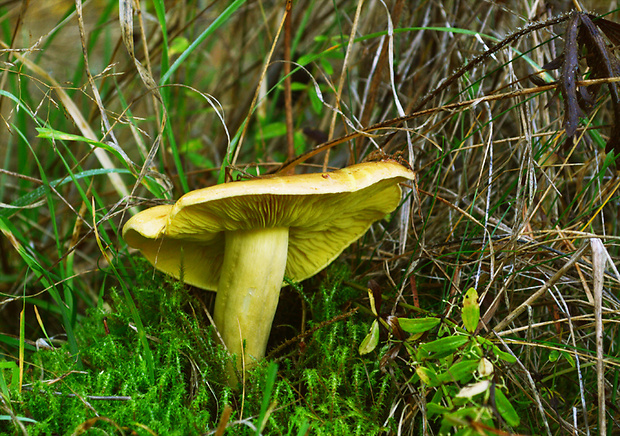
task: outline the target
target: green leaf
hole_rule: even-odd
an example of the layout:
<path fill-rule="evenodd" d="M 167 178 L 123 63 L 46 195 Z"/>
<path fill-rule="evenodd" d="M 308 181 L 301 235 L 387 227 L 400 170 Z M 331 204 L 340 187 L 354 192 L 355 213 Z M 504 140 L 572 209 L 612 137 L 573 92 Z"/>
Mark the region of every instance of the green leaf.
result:
<path fill-rule="evenodd" d="M 135 166 L 135 165 L 123 150 L 116 146 L 87 138 L 83 136 L 62 132 L 51 128 L 37 127 L 36 129 L 38 133 L 37 137 L 53 140 L 83 142 L 95 147 L 101 148 L 109 152 L 118 158 L 122 162 L 125 167 L 131 171 Z"/>
<path fill-rule="evenodd" d="M 296 82 L 292 82 L 291 85 L 291 91 L 304 91 L 308 89 L 308 84 L 304 83 Z"/>
<path fill-rule="evenodd" d="M 463 323 L 466 329 L 472 334 L 476 329 L 480 318 L 480 309 L 478 301 L 478 295 L 477 291 L 473 288 L 469 288 L 466 293 L 463 301 L 462 316 Z"/>
<path fill-rule="evenodd" d="M 445 383 L 450 382 L 466 382 L 473 377 L 474 374 L 478 367 L 479 360 L 462 360 L 452 365 L 446 372 L 442 373 L 438 376 L 440 381 Z"/>
<path fill-rule="evenodd" d="M 206 148 L 204 142 L 200 139 L 196 138 L 192 138 L 185 142 L 180 146 L 179 150 L 181 153 L 196 152 L 200 152 L 204 150 Z"/>
<path fill-rule="evenodd" d="M 440 318 L 432 317 L 426 317 L 422 318 L 417 318 L 413 319 L 405 318 L 398 318 L 398 321 L 401 328 L 404 331 L 411 334 L 415 334 L 425 332 L 431 329 L 437 325 L 441 322 Z"/>
<path fill-rule="evenodd" d="M 4 375 L 4 370 L 9 370 L 11 375 L 10 376 L 10 384 L 15 390 L 18 384 L 19 378 L 19 369 L 16 363 L 12 361 L 0 361 L 0 392 L 7 400 L 10 399 L 10 393 Z"/>
<path fill-rule="evenodd" d="M 571 367 L 575 368 L 576 366 L 575 360 L 572 354 L 568 352 L 564 351 L 561 352 L 562 355 L 568 362 L 571 366 Z"/>
<path fill-rule="evenodd" d="M 428 367 L 418 366 L 416 369 L 416 373 L 420 378 L 422 382 L 431 387 L 439 386 L 440 382 L 434 370 Z"/>
<path fill-rule="evenodd" d="M 302 132 L 296 131 L 294 133 L 294 144 L 295 152 L 298 156 L 299 155 L 306 151 L 306 147 L 307 145 L 306 141 Z"/>
<path fill-rule="evenodd" d="M 507 424 L 513 427 L 519 425 L 520 421 L 519 417 L 516 411 L 510 402 L 505 395 L 500 389 L 496 388 L 495 391 L 495 403 L 497 410 Z"/>
<path fill-rule="evenodd" d="M 186 156 L 192 163 L 194 165 L 199 168 L 214 168 L 215 166 L 213 162 L 213 161 L 202 155 L 197 153 L 189 152 Z"/>
<path fill-rule="evenodd" d="M 187 38 L 183 37 L 176 37 L 171 43 L 169 49 L 169 54 L 172 56 L 179 54 L 183 52 L 188 48 L 190 44 Z"/>
<path fill-rule="evenodd" d="M 327 59 L 323 58 L 322 57 L 319 61 L 325 73 L 329 76 L 331 76 L 334 72 L 333 66 L 331 64 Z"/>
<path fill-rule="evenodd" d="M 560 355 L 560 353 L 558 350 L 552 349 L 548 357 L 549 362 L 555 362 L 559 359 Z"/>
<path fill-rule="evenodd" d="M 286 124 L 283 122 L 273 122 L 262 127 L 258 134 L 263 139 L 270 139 L 286 135 Z"/>
<path fill-rule="evenodd" d="M 503 351 L 498 348 L 497 346 L 493 345 L 492 349 L 494 354 L 499 358 L 509 363 L 515 363 L 516 361 L 516 357 L 515 357 L 511 354 Z"/>
<path fill-rule="evenodd" d="M 273 389 L 277 376 L 278 366 L 275 362 L 271 362 L 267 370 L 267 376 L 264 389 L 263 390 L 263 397 L 260 411 L 258 419 L 259 426 L 257 426 L 256 431 L 256 435 L 260 435 L 269 416 L 268 409 Z"/>
<path fill-rule="evenodd" d="M 447 412 L 451 409 L 449 408 L 433 402 L 429 402 L 427 405 L 427 413 L 429 418 L 437 414 L 442 414 Z"/>
<path fill-rule="evenodd" d="M 374 350 L 378 344 L 379 340 L 379 326 L 377 320 L 374 320 L 371 326 L 370 331 L 361 343 L 359 347 L 359 351 L 360 355 L 368 354 Z"/>
<path fill-rule="evenodd" d="M 455 351 L 460 347 L 467 343 L 470 339 L 466 336 L 461 335 L 457 336 L 449 336 L 421 345 L 420 349 L 430 353 L 442 351 L 440 352 L 451 353 Z"/>
<path fill-rule="evenodd" d="M 307 419 L 304 419 L 299 427 L 299 429 L 297 435 L 299 436 L 303 436 L 310 433 L 309 432 L 310 424 Z"/>
<path fill-rule="evenodd" d="M 433 395 L 432 399 L 428 402 L 427 407 L 428 416 L 429 418 L 436 414 L 440 414 L 448 412 L 452 409 L 446 406 L 442 405 L 442 400 L 444 397 L 444 393 L 447 393 L 448 389 L 435 389 L 435 393 Z M 448 404 L 450 401 L 448 398 Z"/>
<path fill-rule="evenodd" d="M 454 411 L 454 412 L 444 414 L 444 419 L 442 423 L 442 428 L 444 427 L 444 423 L 457 427 L 468 426 L 470 420 L 475 420 L 480 413 L 480 407 L 474 406 L 470 407 L 464 407 Z M 440 434 L 442 433 L 440 430 Z"/>

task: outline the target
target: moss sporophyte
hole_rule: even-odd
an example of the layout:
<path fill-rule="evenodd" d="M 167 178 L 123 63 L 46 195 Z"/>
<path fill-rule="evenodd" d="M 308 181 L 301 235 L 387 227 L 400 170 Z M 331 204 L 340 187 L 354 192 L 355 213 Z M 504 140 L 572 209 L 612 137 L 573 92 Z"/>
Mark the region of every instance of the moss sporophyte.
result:
<path fill-rule="evenodd" d="M 132 217 L 123 227 L 123 237 L 129 245 L 138 249 L 158 269 L 197 287 L 217 292 L 214 313 L 215 325 L 229 352 L 237 355 L 237 367 L 247 366 L 263 358 L 284 277 L 297 282 L 311 277 L 332 262 L 342 251 L 366 232 L 372 223 L 383 218 L 397 207 L 401 199 L 400 183 L 413 179 L 414 172 L 393 161 L 363 163 L 332 172 L 264 178 L 219 185 L 193 191 L 183 196 L 173 205 L 156 206 Z M 236 382 L 235 370 L 230 367 L 231 385 Z"/>

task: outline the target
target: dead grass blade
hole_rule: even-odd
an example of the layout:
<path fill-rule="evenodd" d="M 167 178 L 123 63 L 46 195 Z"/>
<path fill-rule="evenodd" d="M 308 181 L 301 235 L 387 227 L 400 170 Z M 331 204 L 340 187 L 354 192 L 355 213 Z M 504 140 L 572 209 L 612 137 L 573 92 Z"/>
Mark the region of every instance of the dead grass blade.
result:
<path fill-rule="evenodd" d="M 604 360 L 603 337 L 604 333 L 603 328 L 602 305 L 603 297 L 603 287 L 605 268 L 607 261 L 606 249 L 599 238 L 592 238 L 590 242 L 592 253 L 593 285 L 595 327 L 596 343 L 596 363 L 597 377 L 599 434 L 603 435 L 607 434 L 606 427 L 606 402 Z"/>

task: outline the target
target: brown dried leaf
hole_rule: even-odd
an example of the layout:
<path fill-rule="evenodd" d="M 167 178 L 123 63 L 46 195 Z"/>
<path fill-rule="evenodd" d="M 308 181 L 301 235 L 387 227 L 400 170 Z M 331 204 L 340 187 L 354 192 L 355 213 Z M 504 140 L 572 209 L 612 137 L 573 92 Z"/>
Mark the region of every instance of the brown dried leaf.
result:
<path fill-rule="evenodd" d="M 380 367 L 381 371 L 386 372 L 386 368 L 388 364 L 392 363 L 396 358 L 397 357 L 402 346 L 402 343 L 397 343 L 394 347 L 390 348 L 386 353 L 381 359 L 380 363 Z"/>
<path fill-rule="evenodd" d="M 581 22 L 579 34 L 580 43 L 586 47 L 588 54 L 586 61 L 588 66 L 592 72 L 592 78 L 608 78 L 620 76 L 620 62 L 609 49 L 601 33 L 596 26 L 600 23 L 597 19 L 597 25 L 593 22 L 590 15 L 580 14 Z M 617 85 L 614 81 L 607 84 L 610 94 L 614 120 L 612 127 L 612 131 L 606 147 L 606 151 L 615 150 L 616 154 L 620 154 L 620 140 L 618 137 L 620 133 L 620 97 Z M 599 91 L 597 86 L 595 94 Z"/>
<path fill-rule="evenodd" d="M 587 17 L 591 19 L 598 28 L 601 29 L 610 42 L 615 45 L 620 45 L 620 24 L 603 18 L 598 17 L 592 14 L 587 14 Z"/>
<path fill-rule="evenodd" d="M 590 79 L 610 78 L 620 76 L 620 61 L 609 48 L 603 35 L 607 36 L 614 43 L 620 42 L 620 25 L 609 20 L 599 19 L 590 14 L 575 12 L 571 16 L 567 24 L 565 35 L 565 45 L 563 53 L 548 63 L 544 65 L 543 69 L 558 69 L 561 63 L 561 74 L 558 88 L 562 95 L 565 115 L 563 124 L 566 132 L 565 148 L 571 146 L 579 124 L 579 118 L 590 111 L 594 107 L 601 85 L 579 86 L 577 84 L 584 74 L 580 69 L 579 61 L 581 53 L 585 50 L 585 61 L 587 65 Z M 607 84 L 610 94 L 613 113 L 613 120 L 612 131 L 606 147 L 606 151 L 615 150 L 616 154 L 620 154 L 620 93 L 616 84 L 612 82 Z"/>
<path fill-rule="evenodd" d="M 574 14 L 568 23 L 565 35 L 564 61 L 562 67 L 562 71 L 560 79 L 560 88 L 564 101 L 565 116 L 564 123 L 567 137 L 572 138 L 576 133 L 581 113 L 578 102 L 576 82 L 577 81 L 579 64 L 578 59 L 579 49 L 577 41 L 580 20 L 578 14 Z"/>
<path fill-rule="evenodd" d="M 555 58 L 542 66 L 542 69 L 547 70 L 553 70 L 560 69 L 562 66 L 564 62 L 564 56 L 565 55 L 561 54 Z"/>
<path fill-rule="evenodd" d="M 392 333 L 397 340 L 404 340 L 405 336 L 404 332 L 400 326 L 399 322 L 397 317 L 393 316 L 388 316 L 386 320 L 387 324 L 390 326 L 391 330 Z"/>

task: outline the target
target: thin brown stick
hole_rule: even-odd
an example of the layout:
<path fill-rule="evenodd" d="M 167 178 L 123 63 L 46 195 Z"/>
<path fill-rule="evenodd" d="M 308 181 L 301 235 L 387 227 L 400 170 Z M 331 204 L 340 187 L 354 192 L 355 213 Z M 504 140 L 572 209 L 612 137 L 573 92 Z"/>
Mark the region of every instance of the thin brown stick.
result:
<path fill-rule="evenodd" d="M 350 56 L 354 42 L 354 38 L 358 28 L 359 20 L 363 4 L 363 0 L 358 0 L 356 12 L 352 26 L 343 63 L 341 74 L 339 80 L 338 86 L 336 90 L 336 101 L 334 105 L 335 108 L 339 109 L 345 80 L 347 74 Z M 333 111 L 328 137 L 329 139 L 333 138 L 335 130 L 336 118 L 340 111 Z M 331 148 L 327 148 L 323 164 L 323 171 L 326 171 L 328 165 L 330 152 Z"/>
<path fill-rule="evenodd" d="M 286 132 L 288 155 L 289 160 L 295 156 L 294 139 L 293 108 L 292 102 L 291 75 L 291 33 L 292 21 L 292 0 L 287 0 L 286 5 L 286 16 L 284 26 L 284 64 L 283 69 L 285 78 L 284 85 L 285 110 L 286 124 Z"/>
<path fill-rule="evenodd" d="M 598 424 L 599 434 L 603 435 L 607 435 L 606 424 L 606 403 L 604 369 L 603 330 L 602 303 L 604 272 L 607 261 L 605 254 L 605 248 L 600 239 L 596 238 L 590 239 L 592 251 L 593 283 L 596 348 L 596 364 L 598 399 Z"/>
<path fill-rule="evenodd" d="M 338 315 L 331 319 L 326 321 L 322 322 L 311 329 L 304 332 L 284 342 L 278 346 L 274 349 L 268 354 L 267 359 L 270 359 L 277 354 L 287 347 L 297 342 L 310 336 L 315 332 L 322 328 L 326 327 L 326 326 L 343 320 L 350 317 L 355 314 L 359 309 L 356 307 L 343 314 Z"/>
<path fill-rule="evenodd" d="M 222 436 L 224 433 L 226 429 L 232 412 L 232 408 L 230 405 L 226 405 L 223 411 L 219 421 L 218 426 L 214 434 L 214 436 Z"/>

